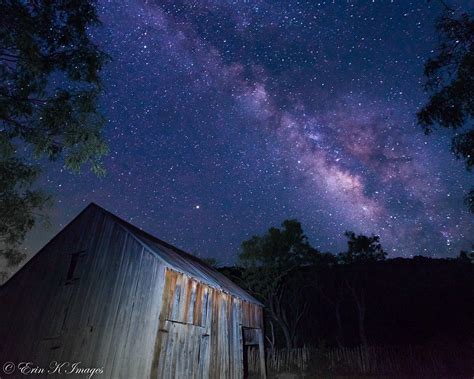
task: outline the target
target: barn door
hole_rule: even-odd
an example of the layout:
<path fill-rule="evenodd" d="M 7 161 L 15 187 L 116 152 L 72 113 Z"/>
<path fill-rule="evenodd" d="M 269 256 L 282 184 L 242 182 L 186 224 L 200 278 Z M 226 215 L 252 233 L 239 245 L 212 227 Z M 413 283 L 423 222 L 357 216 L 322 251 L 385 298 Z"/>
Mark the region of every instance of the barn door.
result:
<path fill-rule="evenodd" d="M 254 328 L 242 327 L 243 347 L 243 373 L 244 379 L 254 377 L 266 378 L 266 372 L 264 352 L 263 339 L 263 334 L 262 329 L 258 328 Z M 252 350 L 258 350 L 259 362 L 253 362 L 252 366 L 249 365 L 249 355 Z"/>
<path fill-rule="evenodd" d="M 161 344 L 158 373 L 158 378 L 162 379 L 187 378 L 205 378 L 209 377 L 209 334 L 206 328 L 196 325 L 171 321 L 167 320 L 162 334 Z"/>

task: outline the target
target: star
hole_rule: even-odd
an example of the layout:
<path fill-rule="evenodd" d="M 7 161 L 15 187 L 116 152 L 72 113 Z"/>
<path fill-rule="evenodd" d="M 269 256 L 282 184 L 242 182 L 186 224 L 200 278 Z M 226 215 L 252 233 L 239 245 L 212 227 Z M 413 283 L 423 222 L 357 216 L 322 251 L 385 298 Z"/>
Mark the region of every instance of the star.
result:
<path fill-rule="evenodd" d="M 65 224 L 91 200 L 150 231 L 160 230 L 160 238 L 175 242 L 183 249 L 207 256 L 218 256 L 224 265 L 235 262 L 242 240 L 279 224 L 286 218 L 298 218 L 313 245 L 336 252 L 345 247 L 344 231 L 379 234 L 383 245 L 392 256 L 426 254 L 451 257 L 470 246 L 474 226 L 461 199 L 473 180 L 451 154 L 449 138 L 424 137 L 413 116 L 425 99 L 423 91 L 423 64 L 432 54 L 437 42 L 432 26 L 442 10 L 437 2 L 418 1 L 353 5 L 346 2 L 259 2 L 258 8 L 250 2 L 184 2 L 178 7 L 172 2 L 133 0 L 114 2 L 100 0 L 99 5 L 102 25 L 91 31 L 95 40 L 112 58 L 102 74 L 104 90 L 99 107 L 108 121 L 105 134 L 111 152 L 104 162 L 108 175 L 101 179 L 89 174 L 73 175 L 54 165 L 43 173 L 43 183 L 56 199 L 51 224 Z M 54 228 L 36 233 L 26 244 L 34 252 L 55 233 Z"/>

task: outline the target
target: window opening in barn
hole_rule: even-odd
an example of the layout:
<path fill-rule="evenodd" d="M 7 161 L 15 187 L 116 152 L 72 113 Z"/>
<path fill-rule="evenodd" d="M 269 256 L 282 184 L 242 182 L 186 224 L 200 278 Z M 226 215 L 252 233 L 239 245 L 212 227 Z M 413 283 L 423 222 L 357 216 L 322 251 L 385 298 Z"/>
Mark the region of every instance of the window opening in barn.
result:
<path fill-rule="evenodd" d="M 84 251 L 80 251 L 71 254 L 71 258 L 66 278 L 66 285 L 74 283 L 74 281 L 78 280 L 79 278 L 75 276 L 79 260 L 79 258 L 83 256 L 85 252 Z"/>

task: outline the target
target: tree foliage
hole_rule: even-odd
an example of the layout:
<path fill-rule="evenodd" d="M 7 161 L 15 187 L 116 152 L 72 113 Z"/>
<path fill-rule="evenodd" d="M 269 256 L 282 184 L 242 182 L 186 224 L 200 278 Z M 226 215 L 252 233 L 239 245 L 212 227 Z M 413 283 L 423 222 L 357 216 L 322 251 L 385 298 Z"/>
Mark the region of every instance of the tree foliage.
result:
<path fill-rule="evenodd" d="M 429 100 L 417 114 L 418 122 L 427 134 L 431 133 L 436 126 L 455 130 L 455 134 L 452 140 L 452 151 L 459 159 L 464 159 L 467 169 L 471 170 L 474 165 L 474 130 L 472 122 L 474 114 L 474 21 L 471 15 L 464 13 L 457 18 L 452 10 L 448 8 L 444 14 L 438 19 L 436 26 L 440 39 L 436 57 L 431 58 L 426 62 L 424 72 L 426 78 L 425 89 L 430 95 Z M 474 189 L 467 194 L 466 201 L 469 209 L 474 213 Z"/>
<path fill-rule="evenodd" d="M 464 263 L 474 264 L 474 246 L 473 244 L 471 251 L 466 251 L 462 250 L 459 255 L 457 259 L 461 262 Z"/>
<path fill-rule="evenodd" d="M 348 248 L 346 252 L 339 254 L 339 259 L 341 263 L 348 264 L 373 262 L 383 260 L 386 258 L 387 254 L 383 249 L 381 245 L 379 236 L 371 235 L 373 236 L 357 235 L 353 231 L 348 231 L 344 234 L 348 239 Z"/>
<path fill-rule="evenodd" d="M 435 259 L 417 256 L 412 259 L 396 258 L 388 260 L 378 236 L 346 232 L 347 246 L 340 254 L 322 253 L 312 247 L 304 233 L 301 224 L 295 220 L 287 220 L 278 228 L 271 228 L 266 232 L 243 242 L 239 267 L 221 268 L 221 272 L 244 287 L 265 305 L 265 328 L 267 341 L 271 347 L 300 347 L 307 343 L 313 345 L 323 342 L 333 345 L 344 346 L 367 345 L 385 343 L 426 343 L 435 339 L 455 341 L 451 337 L 455 335 L 467 341 L 465 330 L 472 324 L 468 314 L 449 310 L 462 309 L 471 299 L 466 297 L 474 268 L 472 251 L 462 251 L 457 259 Z M 456 320 L 452 326 L 448 320 Z M 442 304 L 451 304 L 446 309 Z"/>
<path fill-rule="evenodd" d="M 243 242 L 239 262 L 243 268 L 239 281 L 253 294 L 266 305 L 269 316 L 270 345 L 275 345 L 274 324 L 278 325 L 287 348 L 298 346 L 298 326 L 307 313 L 308 300 L 315 289 L 323 300 L 329 304 L 334 311 L 337 327 L 336 340 L 342 347 L 344 338 L 343 333 L 345 316 L 342 312 L 343 303 L 348 299 L 354 304 L 357 318 L 360 342 L 366 346 L 367 340 L 365 329 L 366 307 L 366 298 L 365 289 L 368 267 L 371 263 L 384 260 L 387 254 L 383 249 L 378 236 L 358 235 L 351 231 L 344 233 L 348 240 L 347 251 L 336 255 L 320 252 L 311 246 L 303 231 L 301 224 L 296 220 L 287 220 L 282 223 L 282 228 L 271 228 L 261 236 L 255 236 Z M 328 278 L 324 272 L 335 266 L 344 267 L 344 270 Z"/>
<path fill-rule="evenodd" d="M 51 200 L 50 196 L 35 188 L 35 181 L 41 172 L 39 164 L 33 158 L 46 158 L 53 161 L 63 159 L 67 169 L 77 171 L 86 163 L 96 174 L 103 174 L 104 170 L 101 164 L 101 157 L 108 151 L 101 132 L 106 121 L 97 109 L 97 101 L 102 88 L 99 73 L 108 58 L 89 37 L 89 28 L 99 25 L 94 2 L 90 0 L 68 0 L 36 1 L 4 0 L 0 14 L 0 209 L 1 213 L 0 234 L 3 254 L 11 258 L 15 246 L 23 240 L 27 231 L 32 228 L 38 217 Z"/>
<path fill-rule="evenodd" d="M 289 283 L 289 276 L 293 270 L 314 260 L 317 253 L 310 245 L 303 231 L 300 223 L 296 220 L 284 220 L 281 229 L 272 227 L 262 236 L 255 236 L 242 243 L 242 251 L 239 257 L 240 264 L 244 267 L 243 282 L 247 289 L 268 306 L 271 319 L 279 325 L 284 335 L 287 348 L 295 346 L 296 328 L 298 323 L 305 311 L 305 304 L 297 304 L 301 306 L 292 307 L 284 306 L 288 301 L 295 296 Z"/>
<path fill-rule="evenodd" d="M 0 241 L 3 247 L 2 252 L 8 263 L 12 265 L 17 264 L 23 258 L 23 254 L 19 254 L 15 246 L 17 242 L 23 240 L 26 234 L 33 226 L 37 217 L 36 212 L 40 211 L 47 205 L 50 200 L 49 196 L 38 190 L 31 190 L 30 187 L 38 175 L 38 170 L 35 166 L 28 165 L 15 158 L 12 153 L 9 157 L 3 153 L 3 158 L 0 162 L 0 171 L 2 174 L 0 178 L 1 197 L 0 198 Z"/>

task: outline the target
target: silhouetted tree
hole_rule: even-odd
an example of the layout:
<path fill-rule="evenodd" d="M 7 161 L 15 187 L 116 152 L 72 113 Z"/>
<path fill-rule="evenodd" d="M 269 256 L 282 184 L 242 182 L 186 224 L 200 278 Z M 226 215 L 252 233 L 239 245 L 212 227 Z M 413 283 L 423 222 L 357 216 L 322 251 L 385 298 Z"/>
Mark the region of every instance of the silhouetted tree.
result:
<path fill-rule="evenodd" d="M 212 267 L 217 268 L 218 266 L 218 260 L 215 258 L 211 257 L 207 257 L 205 258 L 201 258 L 202 261 L 208 265 Z"/>
<path fill-rule="evenodd" d="M 321 271 L 331 268 L 332 264 L 325 267 L 323 266 L 318 269 L 312 279 L 312 284 L 319 294 L 322 300 L 326 302 L 331 307 L 334 312 L 335 323 L 336 325 L 335 339 L 338 346 L 343 348 L 344 344 L 344 333 L 342 313 L 342 307 L 345 294 L 345 283 L 343 273 L 341 270 L 331 270 L 328 276 L 326 271 L 325 276 Z M 336 258 L 333 254 L 334 262 Z"/>
<path fill-rule="evenodd" d="M 302 302 L 294 302 L 295 297 L 294 288 L 301 291 L 304 285 L 303 280 L 296 284 L 297 277 L 290 277 L 296 268 L 309 263 L 317 253 L 310 245 L 303 231 L 300 223 L 296 220 L 285 220 L 280 228 L 271 228 L 262 236 L 255 236 L 242 243 L 242 251 L 239 257 L 240 264 L 244 267 L 243 278 L 244 286 L 267 306 L 271 319 L 280 327 L 285 339 L 287 348 L 295 347 L 297 327 L 306 309 L 306 303 Z"/>
<path fill-rule="evenodd" d="M 357 235 L 353 231 L 348 231 L 343 234 L 347 237 L 348 249 L 346 252 L 338 254 L 339 259 L 342 264 L 351 264 L 356 263 L 356 264 L 379 261 L 386 259 L 387 254 L 383 249 L 380 243 L 380 236 L 371 235 L 373 236 Z"/>
<path fill-rule="evenodd" d="M 244 243 L 240 262 L 245 266 L 220 268 L 225 275 L 245 287 L 266 305 L 265 312 L 266 337 L 270 345 L 277 346 L 283 342 L 288 347 L 319 344 L 322 340 L 330 345 L 344 346 L 370 343 L 399 345 L 443 343 L 448 342 L 468 347 L 472 333 L 471 313 L 467 305 L 473 303 L 470 288 L 474 266 L 469 263 L 470 253 L 462 252 L 458 259 L 437 259 L 419 256 L 412 259 L 396 258 L 386 261 L 386 254 L 381 245 L 379 237 L 346 232 L 347 250 L 335 256 L 329 253 L 323 254 L 311 248 L 298 221 L 285 221 L 282 228 L 272 228 L 262 235 L 253 237 Z"/>
<path fill-rule="evenodd" d="M 77 172 L 86 162 L 97 175 L 104 172 L 100 159 L 107 151 L 101 132 L 105 121 L 97 109 L 97 100 L 101 90 L 99 72 L 108 58 L 89 37 L 88 29 L 99 24 L 94 2 L 90 0 L 47 1 L 43 0 L 33 1 L 3 0 L 0 12 L 0 242 L 1 253 L 12 263 L 18 260 L 17 244 L 22 241 L 51 200 L 49 196 L 34 186 L 41 169 L 31 158 L 45 157 L 51 160 L 64 159 L 66 168 Z"/>
<path fill-rule="evenodd" d="M 452 140 L 452 150 L 457 157 L 465 160 L 467 170 L 471 170 L 474 164 L 474 131 L 472 123 L 474 112 L 474 21 L 471 15 L 464 13 L 456 17 L 454 11 L 446 6 L 446 11 L 438 20 L 436 26 L 440 38 L 437 55 L 426 62 L 424 72 L 426 79 L 425 88 L 430 95 L 429 100 L 417 114 L 418 122 L 427 134 L 431 133 L 435 125 L 455 130 L 455 134 Z M 474 212 L 474 189 L 471 190 L 466 197 L 466 202 L 471 212 Z"/>
<path fill-rule="evenodd" d="M 368 343 L 365 326 L 366 310 L 366 282 L 369 265 L 374 262 L 385 260 L 387 255 L 380 243 L 380 238 L 376 236 L 357 235 L 353 232 L 349 231 L 344 234 L 348 239 L 348 250 L 338 255 L 340 262 L 349 266 L 345 272 L 344 283 L 347 292 L 354 302 L 356 306 L 357 320 L 360 341 L 365 347 Z"/>
<path fill-rule="evenodd" d="M 474 244 L 470 252 L 466 251 L 461 251 L 457 259 L 461 262 L 464 263 L 474 264 Z"/>

